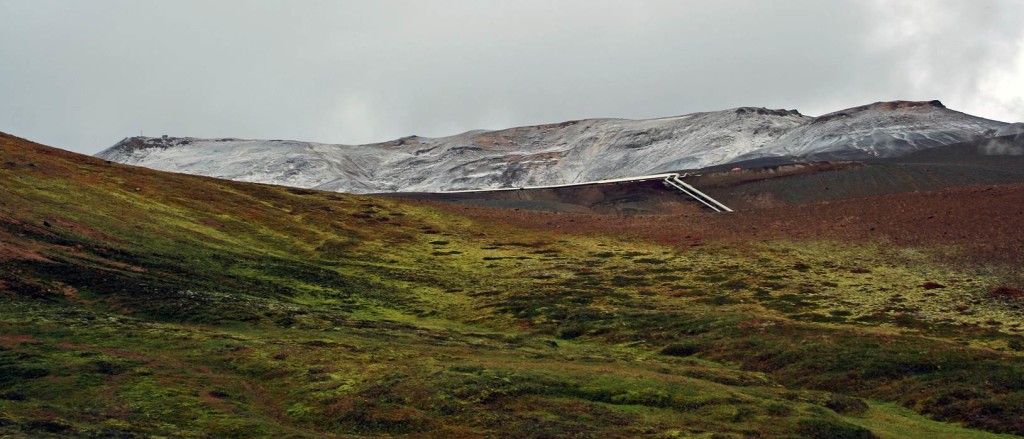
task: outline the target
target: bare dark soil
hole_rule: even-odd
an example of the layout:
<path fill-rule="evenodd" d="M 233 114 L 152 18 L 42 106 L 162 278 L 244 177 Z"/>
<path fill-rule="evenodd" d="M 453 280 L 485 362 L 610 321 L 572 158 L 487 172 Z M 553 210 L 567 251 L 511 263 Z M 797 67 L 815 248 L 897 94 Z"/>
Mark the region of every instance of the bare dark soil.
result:
<path fill-rule="evenodd" d="M 1024 182 L 1024 155 L 986 155 L 988 141 L 983 141 L 929 149 L 904 157 L 852 162 L 828 162 L 805 164 L 787 164 L 747 169 L 737 172 L 719 169 L 691 179 L 692 183 L 737 210 L 821 201 L 868 197 L 878 195 L 930 191 L 975 185 L 1011 184 Z"/>
<path fill-rule="evenodd" d="M 557 188 L 477 192 L 449 193 L 399 193 L 377 194 L 382 197 L 421 200 L 428 200 L 476 206 L 553 212 L 576 213 L 619 214 L 694 213 L 700 212 L 700 207 L 676 190 L 666 188 L 661 181 L 646 181 L 648 182 L 606 184 Z"/>
<path fill-rule="evenodd" d="M 1024 155 L 993 155 L 992 140 L 985 140 L 928 149 L 903 157 L 853 161 L 798 163 L 787 162 L 782 158 L 746 164 L 739 171 L 733 171 L 734 165 L 714 167 L 687 177 L 687 181 L 735 210 L 748 210 L 809 203 L 869 197 L 888 194 L 923 192 L 970 186 L 1024 183 Z M 408 199 L 441 201 L 466 205 L 567 213 L 631 214 L 684 213 L 701 211 L 700 205 L 679 192 L 656 181 L 651 182 L 606 184 L 562 188 L 439 194 L 435 193 L 395 193 L 382 196 Z M 1024 138 L 1008 136 L 995 140 L 1005 147 L 1002 152 L 1024 150 Z"/>

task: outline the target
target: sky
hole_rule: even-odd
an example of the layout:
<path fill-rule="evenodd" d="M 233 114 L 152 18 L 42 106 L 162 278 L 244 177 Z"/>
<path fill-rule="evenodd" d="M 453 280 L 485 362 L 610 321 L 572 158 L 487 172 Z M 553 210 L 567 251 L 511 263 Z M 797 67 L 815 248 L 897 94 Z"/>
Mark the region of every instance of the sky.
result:
<path fill-rule="evenodd" d="M 286 139 L 351 144 L 385 141 L 408 135 L 439 137 L 476 129 L 494 129 L 596 117 L 653 118 L 747 106 L 796 109 L 810 116 L 884 100 L 940 100 L 949 108 L 1010 123 L 1024 119 L 1024 0 L 696 0 L 375 0 L 357 1 L 279 0 L 0 0 L 0 131 L 90 155 L 132 135 Z"/>

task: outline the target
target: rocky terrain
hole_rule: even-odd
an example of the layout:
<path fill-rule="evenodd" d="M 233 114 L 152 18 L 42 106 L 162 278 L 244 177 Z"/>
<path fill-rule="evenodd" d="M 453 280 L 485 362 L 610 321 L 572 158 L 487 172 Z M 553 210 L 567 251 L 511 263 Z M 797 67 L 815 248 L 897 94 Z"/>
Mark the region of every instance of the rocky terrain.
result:
<path fill-rule="evenodd" d="M 394 192 L 425 192 L 564 184 L 705 167 L 747 160 L 795 161 L 897 157 L 928 148 L 1020 132 L 1021 126 L 984 119 L 947 109 L 939 101 L 923 102 L 896 101 L 868 105 L 810 118 L 794 110 L 774 110 L 748 107 L 649 120 L 593 119 L 492 131 L 474 131 L 444 138 L 407 137 L 389 142 L 366 145 L 336 145 L 280 140 L 262 140 L 131 137 L 96 155 L 107 160 L 162 170 L 238 180 L 353 193 Z"/>

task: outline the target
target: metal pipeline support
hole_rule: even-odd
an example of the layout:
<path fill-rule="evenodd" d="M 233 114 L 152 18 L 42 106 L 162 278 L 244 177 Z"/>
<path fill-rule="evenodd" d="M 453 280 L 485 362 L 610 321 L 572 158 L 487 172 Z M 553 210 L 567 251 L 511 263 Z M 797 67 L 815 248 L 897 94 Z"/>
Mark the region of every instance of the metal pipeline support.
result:
<path fill-rule="evenodd" d="M 719 211 L 732 212 L 733 210 L 706 194 L 700 191 L 691 185 L 688 184 L 681 180 L 678 175 L 669 178 L 673 178 L 676 182 L 705 199 L 719 208 Z"/>
<path fill-rule="evenodd" d="M 732 209 L 719 202 L 713 198 L 681 180 L 678 174 L 673 174 L 664 179 L 665 183 L 677 189 L 716 212 L 732 212 Z"/>
<path fill-rule="evenodd" d="M 669 177 L 664 180 L 667 186 L 668 185 L 680 191 L 694 199 L 716 212 L 721 212 L 721 210 L 712 204 L 709 203 L 696 194 L 690 191 L 684 186 L 680 185 Z"/>

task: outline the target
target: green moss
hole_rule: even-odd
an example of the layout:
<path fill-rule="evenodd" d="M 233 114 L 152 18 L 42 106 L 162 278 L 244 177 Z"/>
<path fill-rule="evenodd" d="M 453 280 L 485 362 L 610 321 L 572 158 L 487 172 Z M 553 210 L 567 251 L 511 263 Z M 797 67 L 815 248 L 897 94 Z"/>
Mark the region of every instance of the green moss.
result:
<path fill-rule="evenodd" d="M 809 419 L 800 421 L 797 433 L 802 437 L 810 439 L 867 439 L 878 438 L 871 431 L 860 426 L 839 421 L 823 419 Z"/>
<path fill-rule="evenodd" d="M 925 250 L 908 251 L 890 244 L 816 242 L 710 243 L 695 249 L 482 224 L 430 205 L 164 174 L 16 148 L 4 141 L 4 159 L 41 164 L 37 169 L 0 167 L 0 243 L 33 256 L 0 260 L 0 435 L 298 437 L 334 435 L 585 437 L 673 436 L 782 437 L 795 433 L 810 437 L 898 437 L 912 426 L 961 433 L 979 433 L 924 418 L 920 414 L 996 432 L 1024 433 L 1024 375 L 1017 350 L 1024 322 L 1012 303 L 984 295 L 999 279 L 993 272 L 968 272 L 936 262 Z M 927 281 L 945 288 L 923 289 Z"/>

